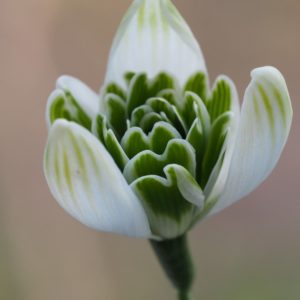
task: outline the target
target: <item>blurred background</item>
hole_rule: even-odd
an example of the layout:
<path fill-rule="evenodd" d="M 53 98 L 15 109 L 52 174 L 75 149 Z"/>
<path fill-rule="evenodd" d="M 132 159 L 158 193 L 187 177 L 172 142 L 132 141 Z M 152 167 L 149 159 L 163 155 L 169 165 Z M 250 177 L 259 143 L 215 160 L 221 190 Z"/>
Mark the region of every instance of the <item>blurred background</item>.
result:
<path fill-rule="evenodd" d="M 54 87 L 56 78 L 62 74 L 69 74 L 77 77 L 98 91 L 104 76 L 107 58 L 114 33 L 130 1 L 120 0 L 101 1 L 97 0 L 0 0 L 0 220 L 0 299 L 7 300 L 90 300 L 175 299 L 175 295 L 146 241 L 93 231 L 81 225 L 64 212 L 52 198 L 46 185 L 42 170 L 42 158 L 47 135 L 44 114 L 47 97 Z M 190 236 L 191 244 L 198 273 L 194 289 L 195 299 L 232 300 L 300 300 L 300 198 L 298 194 L 300 182 L 299 96 L 300 4 L 299 0 L 253 0 L 249 1 L 179 0 L 175 3 L 192 28 L 202 47 L 212 81 L 220 73 L 228 74 L 236 83 L 241 98 L 250 78 L 250 70 L 257 66 L 273 65 L 279 68 L 286 78 L 294 107 L 294 120 L 291 135 L 277 168 L 263 185 L 246 199 L 196 227 Z"/>

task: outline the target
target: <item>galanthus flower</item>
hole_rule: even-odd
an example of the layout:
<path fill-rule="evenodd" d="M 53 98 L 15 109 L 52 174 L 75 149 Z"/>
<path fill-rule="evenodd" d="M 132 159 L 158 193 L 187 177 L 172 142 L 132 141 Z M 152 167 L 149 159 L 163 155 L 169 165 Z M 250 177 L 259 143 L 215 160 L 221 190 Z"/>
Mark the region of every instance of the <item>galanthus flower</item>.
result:
<path fill-rule="evenodd" d="M 236 88 L 230 77 L 221 75 L 210 85 L 202 52 L 190 29 L 170 0 L 135 0 L 126 14 L 116 35 L 110 54 L 106 76 L 99 95 L 79 80 L 69 76 L 63 76 L 58 79 L 56 88 L 49 98 L 46 113 L 49 135 L 44 161 L 44 168 L 47 181 L 53 196 L 64 209 L 80 222 L 94 229 L 150 239 L 163 265 L 174 241 L 179 241 L 198 222 L 218 212 L 247 195 L 266 179 L 276 165 L 288 137 L 292 118 L 292 109 L 285 80 L 277 69 L 268 66 L 255 69 L 251 72 L 251 80 L 245 92 L 241 109 Z M 180 291 L 180 299 L 186 299 L 191 282 L 175 280 L 175 285 Z M 172 267 L 168 266 L 168 276 L 178 277 Z M 188 255 L 185 262 L 189 264 Z"/>

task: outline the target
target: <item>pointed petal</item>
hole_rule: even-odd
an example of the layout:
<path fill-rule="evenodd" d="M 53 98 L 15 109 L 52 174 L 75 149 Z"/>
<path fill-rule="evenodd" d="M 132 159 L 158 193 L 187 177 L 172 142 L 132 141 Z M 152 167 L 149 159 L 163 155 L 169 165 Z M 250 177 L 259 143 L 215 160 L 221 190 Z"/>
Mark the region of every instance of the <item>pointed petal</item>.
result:
<path fill-rule="evenodd" d="M 50 127 L 58 118 L 63 118 L 77 122 L 86 127 L 90 125 L 91 121 L 96 115 L 99 109 L 99 96 L 93 91 L 89 87 L 79 80 L 70 76 L 65 75 L 58 78 L 54 92 L 49 97 L 47 105 L 46 114 L 47 125 Z"/>
<path fill-rule="evenodd" d="M 245 196 L 255 189 L 262 181 L 264 181 L 274 168 L 280 156 L 286 142 L 290 129 L 292 117 L 292 109 L 289 95 L 284 78 L 278 70 L 272 67 L 262 67 L 252 71 L 252 80 L 245 93 L 238 133 L 236 139 L 225 187 L 217 203 L 211 212 L 213 214 L 226 207 Z M 231 158 L 224 158 L 226 164 Z"/>
<path fill-rule="evenodd" d="M 110 55 L 106 79 L 106 83 L 111 82 L 116 82 L 125 86 L 124 75 L 129 72 L 134 72 L 138 73 L 145 72 L 148 76 L 153 77 L 163 71 L 175 76 L 182 86 L 191 75 L 199 71 L 206 72 L 205 62 L 200 48 L 190 29 L 175 7 L 170 0 L 135 0 L 126 14 L 119 28 L 114 41 Z"/>
<path fill-rule="evenodd" d="M 82 127 L 74 123 L 63 120 L 57 120 L 51 128 L 45 154 L 44 165 L 44 170 L 47 181 L 51 191 L 54 197 L 63 208 L 75 218 L 84 224 L 95 229 L 123 234 L 131 236 L 150 237 L 150 231 L 147 218 L 141 204 L 134 194 L 111 157 L 102 144 L 89 132 Z"/>

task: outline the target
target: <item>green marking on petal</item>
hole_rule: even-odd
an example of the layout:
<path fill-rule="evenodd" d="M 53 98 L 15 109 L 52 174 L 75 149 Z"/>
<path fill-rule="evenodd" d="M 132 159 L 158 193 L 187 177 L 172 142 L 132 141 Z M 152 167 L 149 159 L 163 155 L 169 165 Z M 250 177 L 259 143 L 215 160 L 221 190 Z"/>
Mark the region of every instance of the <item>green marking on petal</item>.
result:
<path fill-rule="evenodd" d="M 197 106 L 201 107 L 202 100 L 201 99 L 198 95 L 192 92 L 186 92 L 184 98 L 184 104 L 181 115 L 183 116 L 183 121 L 184 119 L 187 128 L 190 128 L 194 122 L 194 120 L 198 117 L 197 112 L 195 109 L 195 105 L 199 105 Z"/>
<path fill-rule="evenodd" d="M 145 21 L 146 11 L 146 1 L 142 1 L 144 2 L 140 5 L 138 12 L 138 17 L 137 15 L 138 21 L 138 27 L 141 31 L 143 29 Z"/>
<path fill-rule="evenodd" d="M 64 119 L 75 122 L 81 125 L 89 130 L 91 129 L 91 123 L 92 123 L 91 119 L 88 115 L 78 103 L 71 93 L 68 91 L 56 90 L 53 94 L 50 105 L 49 110 L 49 120 L 52 125 L 55 121 L 55 120 L 63 118 Z"/>
<path fill-rule="evenodd" d="M 74 194 L 74 189 L 72 180 L 72 176 L 68 159 L 68 153 L 65 151 L 64 150 L 63 157 L 63 164 L 64 174 L 68 188 L 72 194 L 73 196 Z"/>
<path fill-rule="evenodd" d="M 93 134 L 103 143 L 101 144 L 105 144 L 105 141 L 107 132 L 106 117 L 99 114 L 95 119 L 93 123 L 93 129 L 92 127 Z"/>
<path fill-rule="evenodd" d="M 55 120 L 59 118 L 63 118 L 64 105 L 64 101 L 65 101 L 63 96 L 61 95 L 59 96 L 57 96 L 57 97 L 53 102 L 50 108 L 50 120 L 51 124 L 53 124 Z"/>
<path fill-rule="evenodd" d="M 163 117 L 159 114 L 154 112 L 150 112 L 150 113 L 146 115 L 142 118 L 140 123 L 139 125 L 143 130 L 145 133 L 149 133 L 157 122 L 163 121 Z"/>
<path fill-rule="evenodd" d="M 175 105 L 176 105 L 178 101 L 177 99 L 178 97 L 175 91 L 176 90 L 170 89 L 162 89 L 157 95 L 157 97 L 162 98 L 168 101 L 170 104 Z"/>
<path fill-rule="evenodd" d="M 152 112 L 153 112 L 153 110 L 150 106 L 146 105 L 141 105 L 143 106 L 138 107 L 132 112 L 131 123 L 132 126 L 139 126 L 140 123 L 144 116 Z"/>
<path fill-rule="evenodd" d="M 187 142 L 183 140 L 177 139 L 172 139 L 168 144 L 163 154 L 159 155 L 152 152 L 148 150 L 141 152 L 129 161 L 125 168 L 123 173 L 126 179 L 129 183 L 133 182 L 137 178 L 148 175 L 154 175 L 163 176 L 163 170 L 166 165 L 173 164 L 177 164 L 185 167 L 194 177 L 195 173 L 195 152 L 192 146 Z"/>
<path fill-rule="evenodd" d="M 203 188 L 206 184 L 213 169 L 219 158 L 226 136 L 229 123 L 233 115 L 231 112 L 226 112 L 220 116 L 214 121 L 208 141 L 203 160 L 202 165 L 201 181 L 201 185 Z"/>
<path fill-rule="evenodd" d="M 121 144 L 123 148 L 127 155 L 130 159 L 140 152 L 149 149 L 149 145 L 147 136 L 145 134 L 140 127 L 132 127 L 126 132 L 121 141 Z"/>
<path fill-rule="evenodd" d="M 225 112 L 230 110 L 232 103 L 232 94 L 230 84 L 226 82 L 225 78 L 220 78 L 216 83 L 212 93 L 212 95 L 208 101 L 207 105 L 210 116 L 212 122 Z"/>
<path fill-rule="evenodd" d="M 195 150 L 196 156 L 196 180 L 200 182 L 202 166 L 202 162 L 203 160 L 206 143 L 205 137 L 204 136 L 203 129 L 201 123 L 199 119 L 196 119 L 193 124 L 188 133 L 186 140 L 192 145 Z"/>
<path fill-rule="evenodd" d="M 130 83 L 133 78 L 136 74 L 137 73 L 131 72 L 127 72 L 124 76 L 124 78 L 128 86 L 129 86 Z"/>
<path fill-rule="evenodd" d="M 114 160 L 120 169 L 122 171 L 129 160 L 127 156 L 122 148 L 119 143 L 112 130 L 110 128 L 107 132 L 107 134 L 105 142 L 106 142 L 105 145 L 108 151 L 112 156 Z"/>
<path fill-rule="evenodd" d="M 149 84 L 149 89 L 150 95 L 157 96 L 160 91 L 168 89 L 173 89 L 175 88 L 175 84 L 173 79 L 172 76 L 171 76 L 166 73 L 159 73 Z"/>
<path fill-rule="evenodd" d="M 207 97 L 207 81 L 205 73 L 199 72 L 189 78 L 186 84 L 185 83 L 184 91 L 187 91 L 192 92 L 196 94 L 205 102 Z"/>
<path fill-rule="evenodd" d="M 275 87 L 273 87 L 273 91 L 275 95 L 277 103 L 283 119 L 284 126 L 288 125 L 287 124 L 287 115 L 285 110 L 284 101 L 282 96 L 279 90 Z"/>
<path fill-rule="evenodd" d="M 118 166 L 120 169 L 122 171 L 128 160 L 128 158 L 126 154 L 121 146 L 112 129 L 108 129 L 106 123 L 106 119 L 103 115 L 98 115 L 94 121 L 93 126 L 93 132 L 95 136 L 97 136 L 102 143 L 110 153 Z"/>
<path fill-rule="evenodd" d="M 158 154 L 162 154 L 165 150 L 170 140 L 175 139 L 180 139 L 181 137 L 180 133 L 172 126 L 170 124 L 163 122 L 159 122 L 155 124 L 153 129 L 149 135 L 150 145 L 150 149 L 156 153 Z"/>
<path fill-rule="evenodd" d="M 61 176 L 60 169 L 60 165 L 58 152 L 58 148 L 56 148 L 56 150 L 54 154 L 54 169 L 57 185 L 60 190 L 61 190 L 62 186 Z M 49 164 L 48 166 L 48 170 L 50 168 Z"/>
<path fill-rule="evenodd" d="M 126 105 L 124 101 L 117 95 L 111 94 L 107 94 L 104 100 L 106 104 L 107 108 L 107 112 L 108 120 L 111 126 L 117 134 L 119 138 L 120 137 L 123 136 L 126 130 Z"/>
<path fill-rule="evenodd" d="M 79 161 L 79 166 L 81 170 L 82 170 L 84 174 L 86 174 L 85 170 L 85 166 L 84 157 L 82 153 L 79 144 L 78 146 L 77 140 L 73 133 L 72 132 L 68 132 L 68 135 L 72 144 L 72 146 L 74 150 L 75 154 L 77 158 L 78 163 Z M 87 180 L 87 177 L 84 178 Z"/>
<path fill-rule="evenodd" d="M 173 164 L 165 169 L 166 179 L 161 177 L 152 175 L 143 177 L 138 179 L 131 184 L 133 190 L 141 200 L 144 207 L 147 213 L 152 231 L 153 233 L 165 238 L 169 238 L 183 234 L 190 226 L 197 208 L 185 199 L 178 187 L 176 170 L 175 172 Z"/>
<path fill-rule="evenodd" d="M 127 110 L 128 116 L 130 116 L 134 109 L 144 104 L 146 101 L 148 97 L 149 91 L 148 92 L 147 76 L 144 74 L 136 74 L 131 81 L 129 89 L 128 96 Z"/>
<path fill-rule="evenodd" d="M 151 98 L 147 100 L 146 104 L 150 106 L 154 112 L 159 113 L 164 112 L 169 120 L 172 122 L 174 122 L 176 118 L 176 114 L 175 114 L 171 104 L 166 100 L 162 98 Z"/>
<path fill-rule="evenodd" d="M 124 101 L 126 100 L 126 93 L 118 84 L 114 83 L 111 83 L 107 85 L 105 89 L 105 94 L 114 94 L 118 96 Z"/>
<path fill-rule="evenodd" d="M 261 84 L 258 84 L 257 87 L 264 105 L 266 112 L 268 116 L 269 122 L 271 126 L 272 135 L 273 137 L 273 141 L 274 141 L 276 137 L 275 134 L 275 124 L 273 108 L 272 107 L 268 96 L 266 92 Z"/>
<path fill-rule="evenodd" d="M 258 100 L 255 94 L 253 94 L 253 100 L 254 108 L 257 119 L 260 119 L 260 110 Z"/>

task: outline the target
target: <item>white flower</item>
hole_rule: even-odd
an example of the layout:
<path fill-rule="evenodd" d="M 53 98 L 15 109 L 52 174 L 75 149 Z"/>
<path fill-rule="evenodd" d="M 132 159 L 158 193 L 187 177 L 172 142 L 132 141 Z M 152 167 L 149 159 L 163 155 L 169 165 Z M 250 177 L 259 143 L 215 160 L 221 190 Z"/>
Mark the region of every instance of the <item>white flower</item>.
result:
<path fill-rule="evenodd" d="M 241 110 L 234 83 L 227 76 L 219 76 L 210 91 L 204 60 L 200 48 L 188 26 L 169 0 L 135 0 L 123 20 L 115 38 L 109 60 L 106 79 L 99 96 L 78 80 L 66 75 L 58 79 L 56 90 L 49 97 L 46 114 L 49 131 L 49 137 L 45 153 L 44 168 L 48 184 L 54 197 L 64 209 L 81 222 L 95 229 L 148 238 L 168 239 L 182 235 L 198 221 L 221 210 L 247 195 L 266 179 L 276 165 L 288 137 L 292 118 L 292 110 L 289 95 L 284 78 L 278 70 L 272 67 L 264 67 L 253 70 L 251 74 L 252 79 L 245 93 Z"/>

